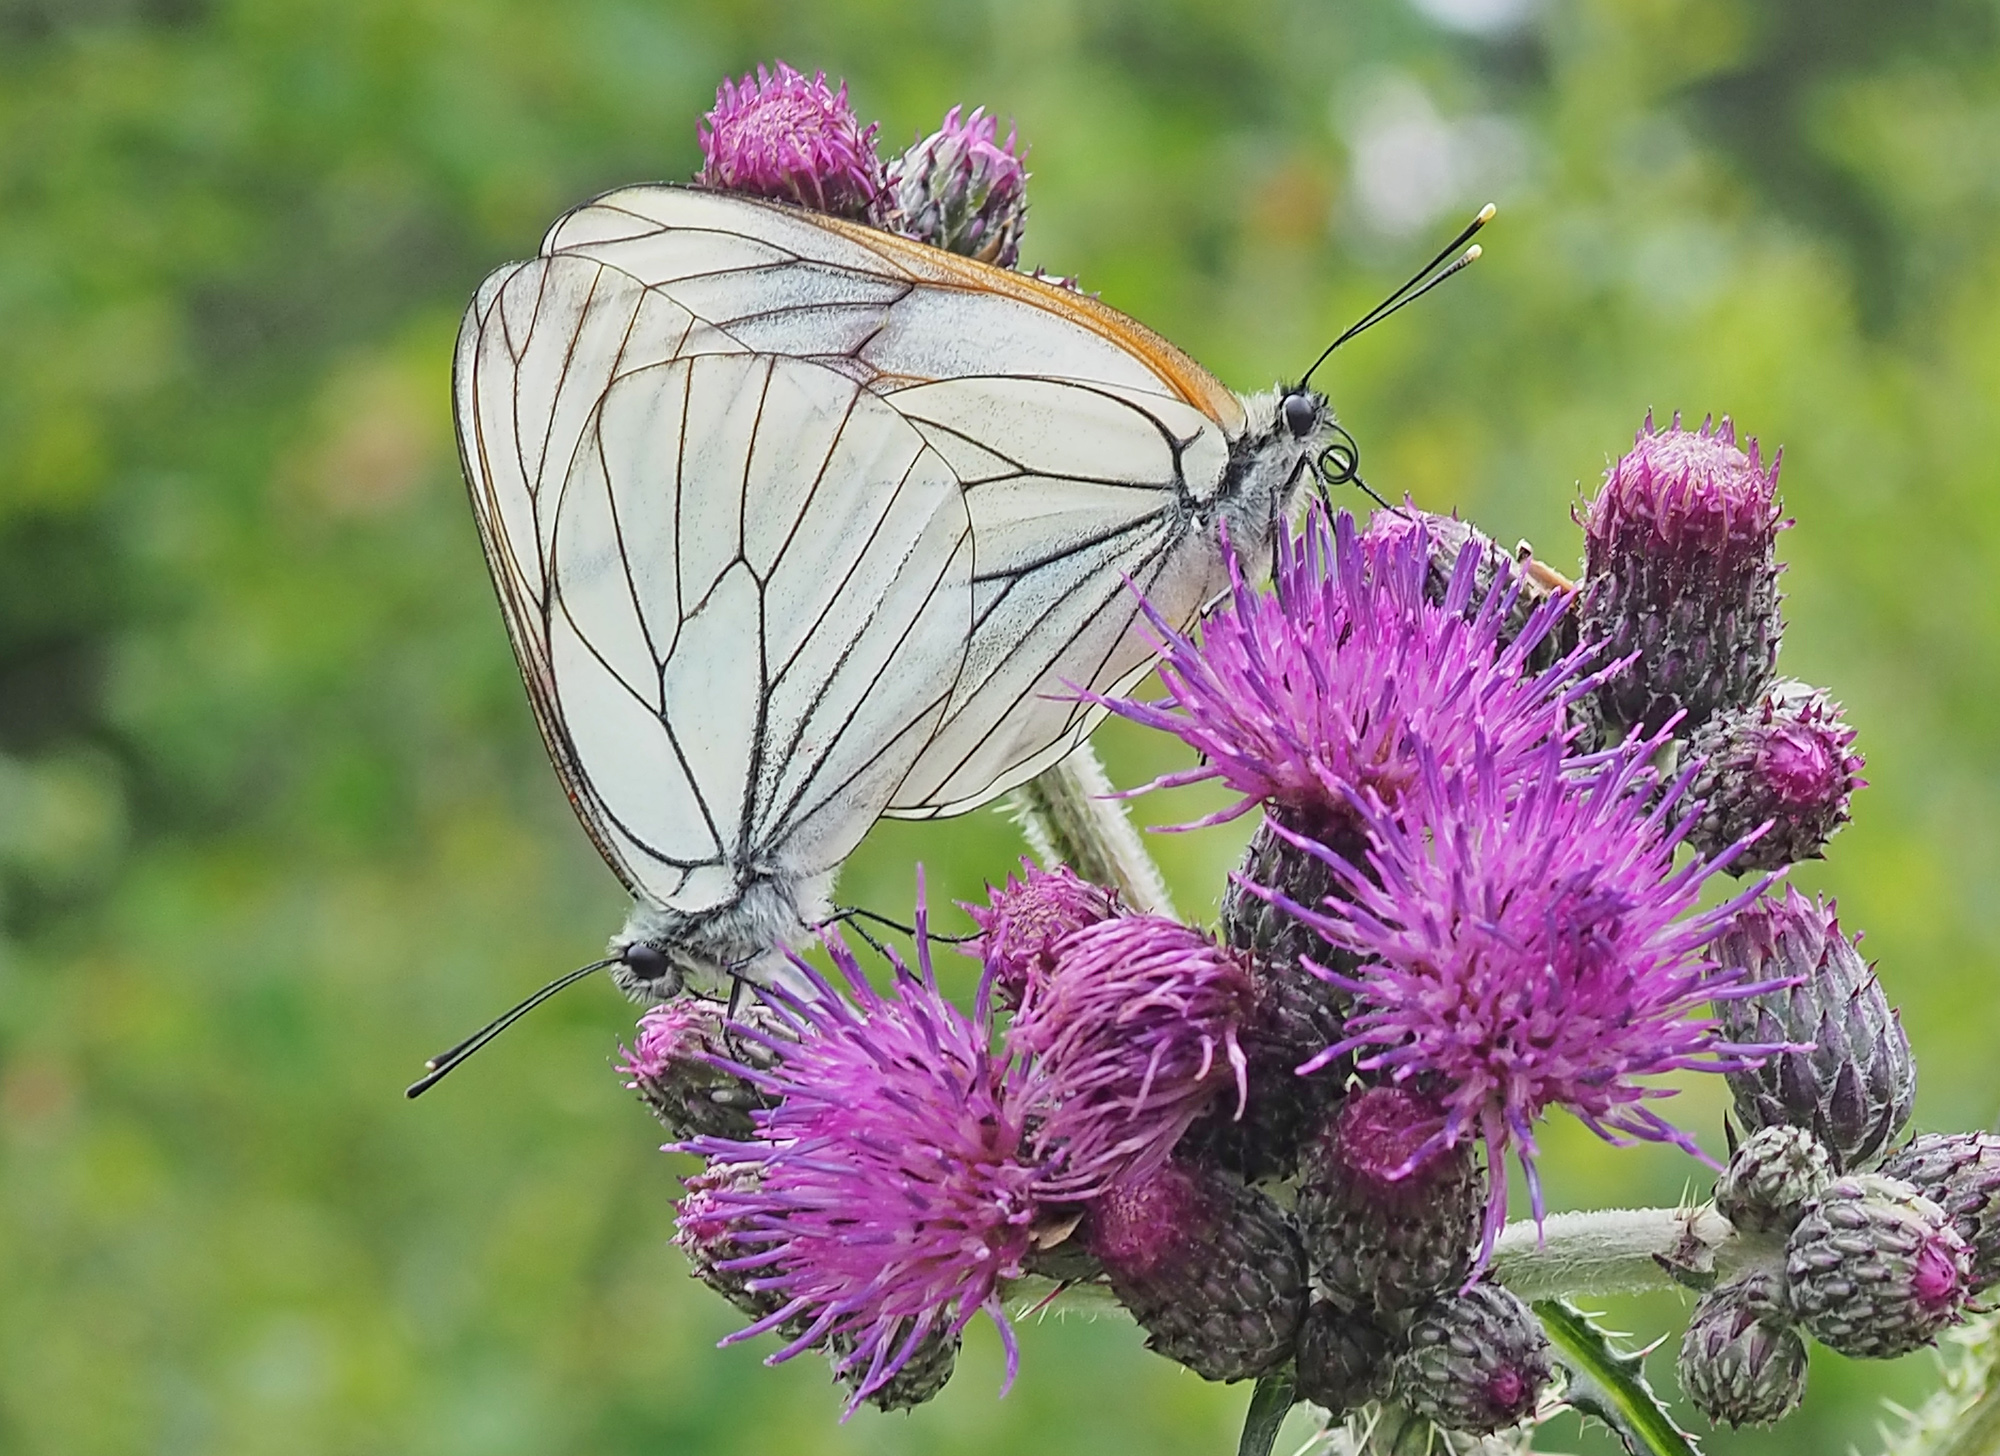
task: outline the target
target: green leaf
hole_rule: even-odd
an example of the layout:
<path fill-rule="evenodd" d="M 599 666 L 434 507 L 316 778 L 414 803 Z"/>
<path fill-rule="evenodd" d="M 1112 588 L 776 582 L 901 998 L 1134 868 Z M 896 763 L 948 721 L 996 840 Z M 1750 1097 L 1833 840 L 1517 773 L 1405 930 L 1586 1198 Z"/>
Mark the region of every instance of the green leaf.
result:
<path fill-rule="evenodd" d="M 1247 1411 L 1237 1456 L 1269 1456 L 1285 1420 L 1296 1399 L 1296 1385 L 1289 1371 L 1263 1376 L 1256 1385 Z"/>
<path fill-rule="evenodd" d="M 1568 1374 L 1567 1402 L 1580 1412 L 1597 1418 L 1619 1438 L 1630 1456 L 1699 1456 L 1699 1443 L 1676 1423 L 1645 1379 L 1642 1353 L 1621 1350 L 1612 1344 L 1610 1335 L 1565 1301 L 1547 1300 L 1532 1305 Z"/>

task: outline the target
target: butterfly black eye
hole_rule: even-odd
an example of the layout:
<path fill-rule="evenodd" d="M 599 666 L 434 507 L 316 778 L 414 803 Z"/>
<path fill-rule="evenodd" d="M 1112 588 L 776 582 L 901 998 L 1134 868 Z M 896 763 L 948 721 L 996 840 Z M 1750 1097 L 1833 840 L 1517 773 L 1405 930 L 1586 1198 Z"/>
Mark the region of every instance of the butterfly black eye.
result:
<path fill-rule="evenodd" d="M 624 948 L 620 955 L 623 964 L 644 982 L 655 983 L 673 976 L 673 969 L 667 957 L 657 948 L 644 942 L 636 942 Z"/>
<path fill-rule="evenodd" d="M 1321 405 L 1314 396 L 1304 392 L 1294 392 L 1286 395 L 1281 403 L 1281 413 L 1286 427 L 1295 439 L 1303 439 L 1311 433 L 1321 417 Z"/>

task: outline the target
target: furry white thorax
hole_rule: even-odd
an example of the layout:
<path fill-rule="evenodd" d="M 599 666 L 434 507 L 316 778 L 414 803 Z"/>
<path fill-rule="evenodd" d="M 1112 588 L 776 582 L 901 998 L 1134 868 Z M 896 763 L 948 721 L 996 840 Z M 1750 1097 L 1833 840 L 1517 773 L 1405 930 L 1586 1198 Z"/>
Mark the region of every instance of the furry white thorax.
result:
<path fill-rule="evenodd" d="M 1244 432 L 1230 441 L 1231 483 L 1213 512 L 1236 554 L 1258 575 L 1268 563 L 1270 547 L 1280 519 L 1297 519 L 1317 482 L 1316 458 L 1334 441 L 1335 414 L 1325 396 L 1307 391 L 1317 410 L 1312 426 L 1302 438 L 1294 435 L 1284 420 L 1283 402 L 1293 390 L 1281 386 L 1253 394 L 1237 394 L 1247 415 Z"/>

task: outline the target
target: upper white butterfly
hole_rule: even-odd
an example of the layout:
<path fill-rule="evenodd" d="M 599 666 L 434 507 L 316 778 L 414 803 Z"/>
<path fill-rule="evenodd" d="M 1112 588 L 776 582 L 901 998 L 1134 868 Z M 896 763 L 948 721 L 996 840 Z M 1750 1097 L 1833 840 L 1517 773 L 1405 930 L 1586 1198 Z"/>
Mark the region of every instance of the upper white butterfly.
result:
<path fill-rule="evenodd" d="M 1302 388 L 1240 397 L 1141 324 L 1075 291 L 817 212 L 709 191 L 645 185 L 611 193 L 558 219 L 535 259 L 500 269 L 481 286 L 462 324 L 454 372 L 457 431 L 479 528 L 523 676 L 550 754 L 584 825 L 637 902 L 615 945 L 621 987 L 649 1000 L 725 972 L 768 977 L 778 950 L 828 914 L 831 877 L 877 817 L 954 815 L 1032 777 L 1079 743 L 1099 718 L 1072 690 L 1125 691 L 1151 666 L 1151 643 L 1136 622 L 1136 588 L 1170 618 L 1188 620 L 1224 585 L 1223 542 L 1258 560 L 1334 429 L 1325 397 Z"/>

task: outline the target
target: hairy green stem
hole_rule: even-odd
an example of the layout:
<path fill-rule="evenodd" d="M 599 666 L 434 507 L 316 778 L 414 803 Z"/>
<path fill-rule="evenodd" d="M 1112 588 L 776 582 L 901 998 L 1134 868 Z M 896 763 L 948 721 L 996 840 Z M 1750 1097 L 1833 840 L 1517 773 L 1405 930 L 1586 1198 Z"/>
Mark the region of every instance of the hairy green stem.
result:
<path fill-rule="evenodd" d="M 1508 1224 L 1497 1240 L 1492 1261 L 1493 1278 L 1527 1300 L 1619 1294 L 1671 1288 L 1683 1283 L 1674 1270 L 1726 1280 L 1746 1268 L 1782 1257 L 1782 1246 L 1774 1237 L 1742 1234 L 1708 1205 L 1690 1208 L 1587 1211 L 1552 1214 L 1539 1227 L 1530 1219 Z"/>
<path fill-rule="evenodd" d="M 1032 850 L 1044 864 L 1066 864 L 1082 878 L 1118 890 L 1126 903 L 1139 911 L 1171 916 L 1175 913 L 1163 879 L 1140 840 L 1090 744 L 1085 742 L 1056 764 L 1011 793 L 1008 801 Z"/>

